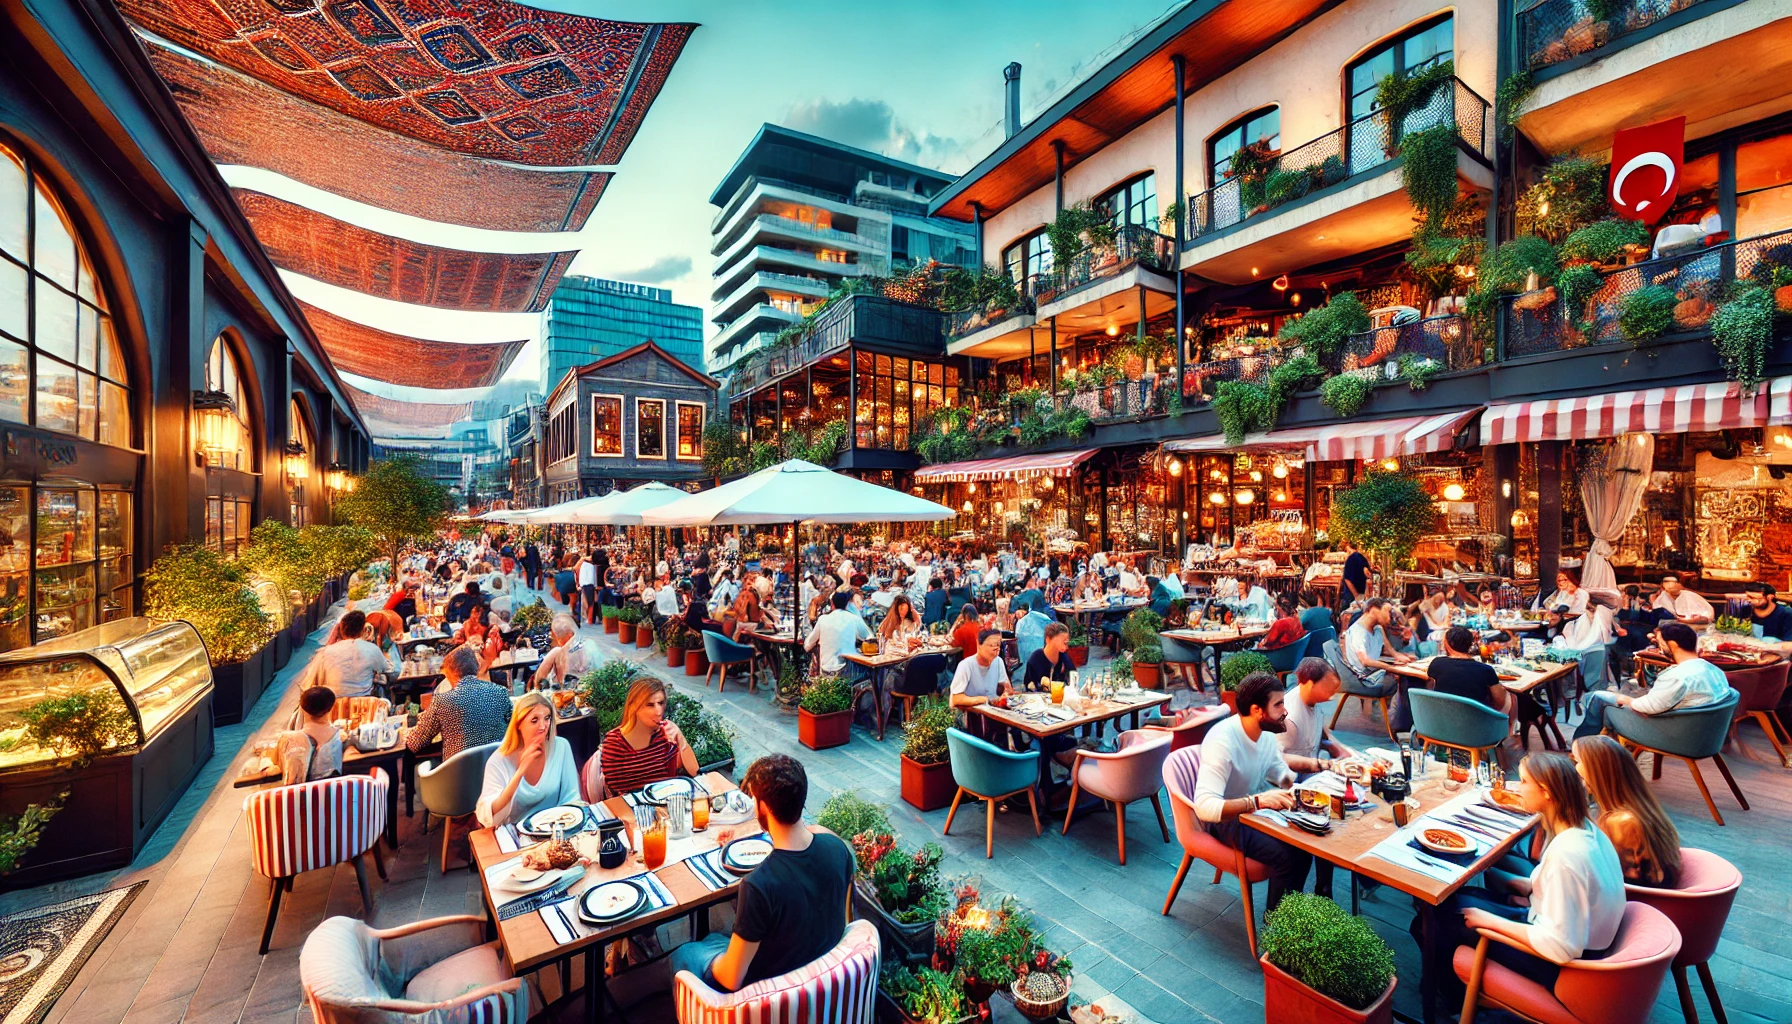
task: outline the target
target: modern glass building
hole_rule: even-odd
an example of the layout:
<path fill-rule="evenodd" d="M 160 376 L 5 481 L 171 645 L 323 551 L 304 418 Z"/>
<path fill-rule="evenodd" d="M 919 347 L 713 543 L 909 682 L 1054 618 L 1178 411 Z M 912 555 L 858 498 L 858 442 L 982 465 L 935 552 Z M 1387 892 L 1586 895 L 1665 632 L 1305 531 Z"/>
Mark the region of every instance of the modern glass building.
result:
<path fill-rule="evenodd" d="M 685 363 L 701 369 L 704 361 L 702 312 L 699 308 L 674 303 L 669 289 L 581 276 L 567 276 L 559 283 L 544 314 L 541 350 L 542 391 L 552 391 L 569 370 L 618 354 L 649 339 Z"/>

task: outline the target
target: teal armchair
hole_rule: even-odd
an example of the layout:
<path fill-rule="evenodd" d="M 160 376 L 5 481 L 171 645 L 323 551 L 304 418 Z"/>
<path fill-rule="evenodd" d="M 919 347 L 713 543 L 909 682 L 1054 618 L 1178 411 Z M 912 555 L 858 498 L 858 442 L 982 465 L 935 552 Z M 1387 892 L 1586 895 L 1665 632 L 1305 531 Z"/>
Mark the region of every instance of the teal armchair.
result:
<path fill-rule="evenodd" d="M 1201 646 L 1160 632 L 1159 639 L 1165 671 L 1184 677 L 1195 690 L 1203 690 L 1201 664 L 1203 658 Z"/>
<path fill-rule="evenodd" d="M 1302 635 L 1301 637 L 1280 647 L 1268 649 L 1258 649 L 1257 653 L 1261 653 L 1269 660 L 1272 670 L 1279 677 L 1284 679 L 1295 670 L 1301 660 L 1311 648 L 1310 635 Z"/>
<path fill-rule="evenodd" d="M 948 750 L 954 778 L 958 786 L 942 834 L 948 834 L 961 800 L 967 793 L 986 802 L 986 858 L 993 858 L 993 837 L 996 801 L 1026 792 L 1037 836 L 1042 833 L 1034 788 L 1039 772 L 1040 752 L 1011 753 L 959 729 L 953 728 L 947 731 Z"/>
<path fill-rule="evenodd" d="M 1477 768 L 1480 760 L 1503 744 L 1510 730 L 1509 716 L 1471 699 L 1421 688 L 1415 684 L 1407 693 L 1414 721 L 1412 732 L 1414 744 L 1469 752 L 1471 770 Z"/>
<path fill-rule="evenodd" d="M 1732 688 L 1723 699 L 1710 704 L 1646 716 L 1627 707 L 1615 706 L 1606 710 L 1605 725 L 1631 751 L 1648 751 L 1655 754 L 1652 779 L 1660 780 L 1664 757 L 1674 757 L 1686 763 L 1713 817 L 1720 826 L 1724 824 L 1696 762 L 1706 758 L 1713 760 L 1742 809 L 1748 811 L 1749 805 L 1722 757 L 1721 750 L 1729 734 L 1741 694 Z"/>
<path fill-rule="evenodd" d="M 729 668 L 738 665 L 747 665 L 749 692 L 756 690 L 757 672 L 757 650 L 750 645 L 733 640 L 715 631 L 705 630 L 703 636 L 705 651 L 709 664 L 709 670 L 704 681 L 707 689 L 710 676 L 720 671 L 719 694 L 724 689 Z"/>

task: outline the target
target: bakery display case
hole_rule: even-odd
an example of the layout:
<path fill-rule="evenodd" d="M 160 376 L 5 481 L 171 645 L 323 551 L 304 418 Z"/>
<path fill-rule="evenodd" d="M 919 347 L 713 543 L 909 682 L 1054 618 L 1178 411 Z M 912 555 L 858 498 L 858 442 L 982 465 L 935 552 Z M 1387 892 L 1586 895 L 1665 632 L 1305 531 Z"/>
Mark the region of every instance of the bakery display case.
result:
<path fill-rule="evenodd" d="M 291 628 L 293 620 L 293 608 L 287 592 L 272 580 L 258 577 L 251 580 L 251 587 L 261 609 L 268 617 L 274 636 L 265 652 L 265 657 L 272 659 L 268 662 L 266 673 L 270 677 L 288 663 L 294 646 Z"/>
<path fill-rule="evenodd" d="M 63 811 L 50 820 L 37 847 L 3 883 L 10 888 L 129 864 L 212 753 L 212 672 L 206 649 L 191 624 L 132 617 L 74 631 L 31 647 L 0 654 L 0 814 L 18 814 L 30 803 L 46 804 L 66 792 Z"/>

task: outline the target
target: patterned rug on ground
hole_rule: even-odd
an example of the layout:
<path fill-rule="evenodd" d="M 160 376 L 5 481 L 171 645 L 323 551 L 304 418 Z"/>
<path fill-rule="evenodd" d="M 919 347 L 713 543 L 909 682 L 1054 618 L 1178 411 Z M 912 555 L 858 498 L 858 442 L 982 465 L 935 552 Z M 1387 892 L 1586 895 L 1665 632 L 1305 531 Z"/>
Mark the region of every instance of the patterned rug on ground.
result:
<path fill-rule="evenodd" d="M 0 1024 L 36 1024 L 40 1022 L 146 883 L 139 882 L 129 886 L 38 908 L 0 919 Z"/>

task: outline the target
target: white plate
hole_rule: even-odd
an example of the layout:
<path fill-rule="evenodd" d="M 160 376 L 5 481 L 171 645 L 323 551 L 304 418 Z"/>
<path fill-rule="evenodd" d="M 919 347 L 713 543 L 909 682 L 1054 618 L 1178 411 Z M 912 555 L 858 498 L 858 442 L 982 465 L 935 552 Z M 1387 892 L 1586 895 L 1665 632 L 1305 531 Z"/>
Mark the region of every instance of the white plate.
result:
<path fill-rule="evenodd" d="M 1473 838 L 1465 834 L 1461 830 L 1439 825 L 1426 825 L 1422 823 L 1420 827 L 1414 830 L 1413 837 L 1421 846 L 1433 852 L 1452 856 L 1476 854 L 1480 848 Z M 1465 846 L 1448 846 L 1436 843 L 1427 838 L 1426 832 L 1432 830 L 1447 832 L 1461 839 Z"/>
<path fill-rule="evenodd" d="M 520 858 L 510 871 L 501 875 L 497 884 L 502 888 L 513 893 L 526 894 L 536 892 L 549 888 L 563 877 L 563 872 L 555 870 L 540 871 L 526 867 Z"/>
<path fill-rule="evenodd" d="M 695 782 L 687 777 L 673 777 L 675 778 L 660 780 L 646 785 L 642 790 L 642 797 L 646 802 L 658 805 L 663 804 L 668 796 L 684 793 L 694 794 L 696 790 Z"/>
<path fill-rule="evenodd" d="M 629 916 L 645 903 L 646 895 L 640 886 L 629 880 L 617 880 L 600 884 L 583 893 L 578 901 L 578 909 L 581 917 L 598 922 L 614 921 Z"/>
<path fill-rule="evenodd" d="M 725 847 L 721 858 L 723 867 L 737 874 L 749 873 L 765 860 L 774 850 L 771 840 L 761 837 L 750 837 L 734 840 Z"/>
<path fill-rule="evenodd" d="M 712 797 L 710 821 L 711 826 L 736 824 L 753 819 L 756 813 L 756 804 L 754 800 L 738 790 L 732 790 L 728 794 Z"/>
<path fill-rule="evenodd" d="M 535 835 L 551 835 L 554 828 L 558 826 L 564 829 L 575 829 L 582 825 L 585 819 L 585 808 L 574 805 L 564 805 L 538 811 L 528 816 L 518 830 Z"/>

